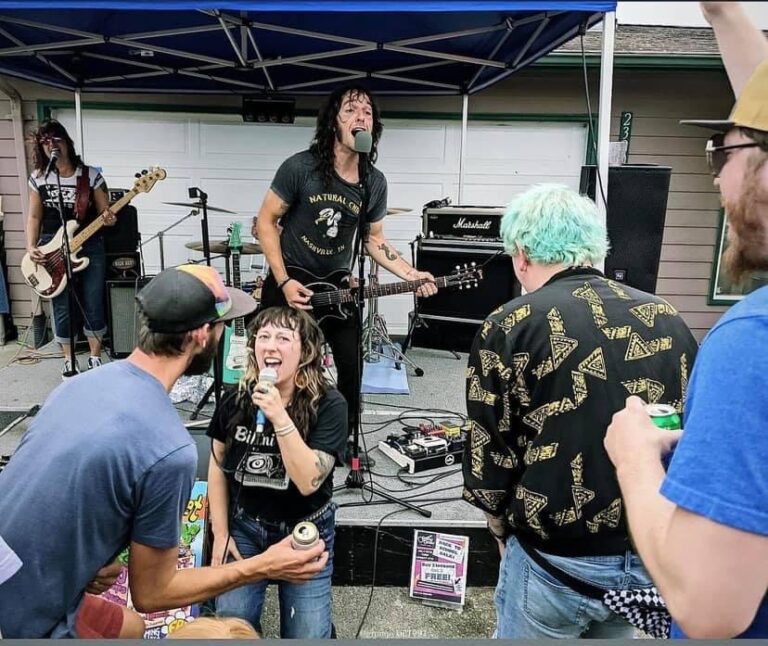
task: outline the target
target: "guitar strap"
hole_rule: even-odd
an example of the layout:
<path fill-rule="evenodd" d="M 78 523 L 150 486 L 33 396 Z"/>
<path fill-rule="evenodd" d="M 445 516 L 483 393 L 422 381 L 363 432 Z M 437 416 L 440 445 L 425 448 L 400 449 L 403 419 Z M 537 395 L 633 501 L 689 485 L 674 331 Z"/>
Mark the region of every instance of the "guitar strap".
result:
<path fill-rule="evenodd" d="M 86 217 L 90 199 L 90 189 L 89 166 L 81 165 L 81 174 L 77 177 L 76 188 L 75 217 L 77 221 L 83 221 Z"/>

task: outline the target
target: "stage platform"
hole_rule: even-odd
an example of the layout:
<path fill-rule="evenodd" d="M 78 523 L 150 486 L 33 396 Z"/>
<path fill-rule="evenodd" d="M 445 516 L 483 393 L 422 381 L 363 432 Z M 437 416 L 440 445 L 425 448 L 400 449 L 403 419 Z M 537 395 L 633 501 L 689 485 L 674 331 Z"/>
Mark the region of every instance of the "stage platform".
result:
<path fill-rule="evenodd" d="M 400 467 L 378 449 L 378 441 L 393 433 L 401 433 L 404 426 L 416 426 L 420 423 L 461 420 L 465 414 L 464 378 L 467 354 L 460 354 L 458 359 L 449 351 L 411 348 L 407 355 L 425 371 L 423 376 L 415 376 L 413 369 L 406 365 L 410 395 L 364 395 L 362 450 L 366 447 L 377 463 L 370 472 L 365 472 L 363 489 L 351 489 L 344 486 L 348 473 L 346 466 L 336 468 L 334 498 L 339 506 L 334 582 L 338 585 L 369 585 L 407 585 L 414 528 L 470 535 L 469 585 L 493 585 L 498 571 L 498 551 L 486 528 L 484 516 L 479 510 L 461 500 L 461 473 L 459 464 L 426 471 L 414 475 L 398 474 Z M 8 423 L 36 405 L 41 405 L 52 390 L 61 383 L 61 360 L 53 343 L 33 353 L 37 360 L 13 361 L 0 370 L 0 433 Z M 200 457 L 199 477 L 205 478 L 209 448 L 205 433 L 205 419 L 213 413 L 213 405 L 203 407 L 198 424 L 190 424 L 190 432 L 198 442 Z M 0 437 L 0 456 L 12 453 L 27 428 L 27 419 Z M 429 518 L 370 492 L 371 483 L 374 488 L 422 508 Z M 193 402 L 185 401 L 176 405 L 181 417 L 187 421 L 194 408 Z M 3 350 L 7 362 L 13 357 L 7 345 Z M 80 356 L 80 363 L 85 365 L 85 356 Z M 19 356 L 30 355 L 24 349 Z"/>

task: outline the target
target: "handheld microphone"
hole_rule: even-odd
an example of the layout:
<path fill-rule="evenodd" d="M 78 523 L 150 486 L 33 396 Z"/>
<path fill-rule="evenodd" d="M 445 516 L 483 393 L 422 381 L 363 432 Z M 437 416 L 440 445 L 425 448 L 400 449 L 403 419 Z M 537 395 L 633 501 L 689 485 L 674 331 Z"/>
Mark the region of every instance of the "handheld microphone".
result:
<path fill-rule="evenodd" d="M 274 384 L 277 380 L 277 373 L 275 369 L 267 367 L 259 373 L 259 381 L 256 386 L 256 389 L 263 388 L 268 384 Z M 266 421 L 265 415 L 261 409 L 257 409 L 255 417 L 255 421 L 256 427 L 255 432 L 258 436 L 263 434 Z"/>
<path fill-rule="evenodd" d="M 369 154 L 371 151 L 373 142 L 371 133 L 362 128 L 356 128 L 352 130 L 354 137 L 354 150 L 359 153 L 364 154 Z"/>
<path fill-rule="evenodd" d="M 48 164 L 46 168 L 45 174 L 45 178 L 47 178 L 51 171 L 56 165 L 56 163 L 60 157 L 61 153 L 59 149 L 53 148 L 51 152 Z"/>

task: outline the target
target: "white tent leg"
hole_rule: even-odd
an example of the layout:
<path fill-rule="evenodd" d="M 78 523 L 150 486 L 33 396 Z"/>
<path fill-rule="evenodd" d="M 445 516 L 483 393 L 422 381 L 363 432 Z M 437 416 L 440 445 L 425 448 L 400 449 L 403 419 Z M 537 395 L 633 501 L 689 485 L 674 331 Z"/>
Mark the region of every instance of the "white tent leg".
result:
<path fill-rule="evenodd" d="M 460 145 L 459 172 L 458 203 L 464 204 L 465 165 L 466 145 L 468 122 L 468 93 L 462 96 L 462 120 Z"/>
<path fill-rule="evenodd" d="M 84 158 L 85 151 L 84 150 L 84 142 L 83 127 L 82 114 L 81 91 L 79 88 L 75 90 L 75 110 L 76 132 L 76 138 L 77 150 L 81 157 Z"/>
<path fill-rule="evenodd" d="M 604 223 L 607 219 L 609 143 L 613 82 L 614 44 L 615 38 L 615 12 L 606 12 L 603 22 L 601 59 L 597 154 L 597 172 L 595 196 L 600 216 Z"/>

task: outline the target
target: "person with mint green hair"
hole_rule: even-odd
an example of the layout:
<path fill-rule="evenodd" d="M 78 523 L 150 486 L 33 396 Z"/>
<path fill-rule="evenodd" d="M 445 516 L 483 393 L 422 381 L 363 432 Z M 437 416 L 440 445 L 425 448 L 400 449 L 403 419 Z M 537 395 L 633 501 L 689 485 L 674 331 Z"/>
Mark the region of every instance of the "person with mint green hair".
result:
<path fill-rule="evenodd" d="M 628 394 L 637 394 L 648 403 L 666 403 L 682 411 L 687 381 L 696 353 L 696 341 L 674 307 L 659 297 L 607 279 L 596 266 L 603 261 L 609 248 L 606 230 L 593 201 L 564 186 L 542 183 L 513 198 L 502 220 L 501 234 L 516 277 L 526 293 L 491 312 L 479 330 L 468 359 L 466 398 L 470 428 L 463 468 L 465 500 L 483 510 L 502 557 L 495 599 L 498 638 L 633 637 L 633 627 L 574 581 L 586 583 L 593 590 L 650 590 L 652 583 L 629 539 L 623 504 L 615 473 L 602 442 L 613 414 L 622 408 Z"/>

